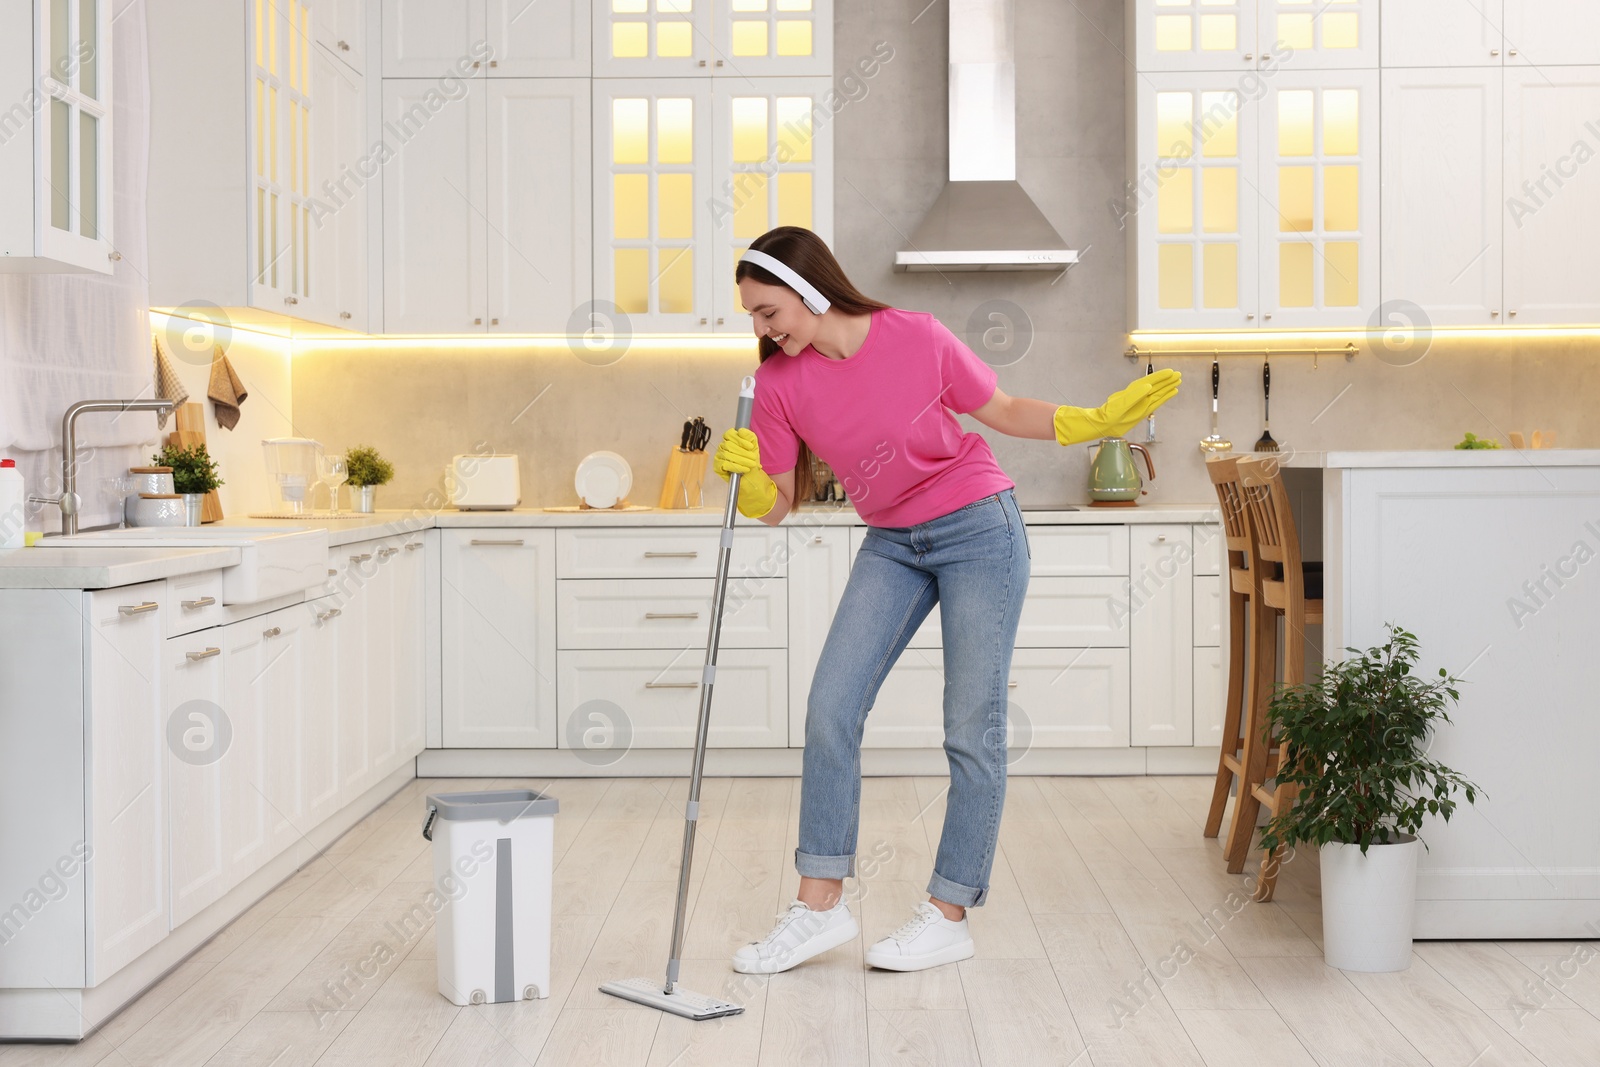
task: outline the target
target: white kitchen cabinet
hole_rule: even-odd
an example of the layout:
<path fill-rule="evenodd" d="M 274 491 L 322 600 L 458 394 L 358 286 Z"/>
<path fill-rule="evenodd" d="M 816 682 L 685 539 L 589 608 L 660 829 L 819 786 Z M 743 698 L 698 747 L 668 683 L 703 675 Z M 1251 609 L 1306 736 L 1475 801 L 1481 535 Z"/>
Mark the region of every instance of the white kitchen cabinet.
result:
<path fill-rule="evenodd" d="M 1585 0 L 1504 0 L 1505 63 L 1535 70 L 1557 65 L 1600 65 L 1600 7 Z M 1588 117 L 1594 112 L 1583 112 Z"/>
<path fill-rule="evenodd" d="M 169 926 L 166 791 L 161 787 L 167 743 L 167 721 L 161 700 L 163 636 L 162 584 L 158 582 L 86 593 L 88 646 L 87 671 L 89 769 L 89 826 L 85 844 L 92 850 L 84 871 L 88 901 L 88 985 L 98 984 L 165 937 Z"/>
<path fill-rule="evenodd" d="M 631 578 L 714 577 L 718 563 L 719 531 L 716 527 L 603 527 L 587 529 L 554 530 L 560 578 Z M 736 588 L 740 580 L 785 576 L 789 551 L 783 546 L 791 528 L 774 528 L 752 523 L 735 530 L 729 572 Z"/>
<path fill-rule="evenodd" d="M 1501 67 L 1437 67 L 1382 70 L 1381 217 L 1382 298 L 1386 303 L 1405 301 L 1419 306 L 1431 326 L 1482 326 L 1502 323 L 1502 230 L 1506 215 L 1502 194 L 1502 71 Z"/>
<path fill-rule="evenodd" d="M 330 550 L 330 569 L 337 570 L 335 595 L 318 599 L 317 626 L 323 640 L 338 649 L 334 671 L 338 796 L 336 806 L 341 808 L 363 794 L 372 779 L 372 764 L 368 734 L 370 720 L 368 684 L 371 674 L 364 659 L 369 639 L 366 604 L 361 592 L 363 580 L 349 560 L 351 545 Z"/>
<path fill-rule="evenodd" d="M 175 741 L 166 754 L 165 767 L 170 846 L 171 924 L 175 929 L 231 889 L 227 812 L 229 801 L 227 778 L 234 764 L 248 758 L 234 751 L 233 718 L 227 709 L 228 697 L 220 629 L 213 629 L 166 640 L 163 651 L 164 720 Z"/>
<path fill-rule="evenodd" d="M 1226 677 L 1224 671 L 1224 650 L 1219 645 L 1193 648 L 1194 721 L 1193 730 L 1193 743 L 1195 747 L 1221 747 L 1226 697 Z"/>
<path fill-rule="evenodd" d="M 555 748 L 557 742 L 555 604 L 555 531 L 530 529 L 480 530 L 446 529 L 441 536 L 441 595 L 443 662 L 443 740 L 448 748 L 529 747 Z"/>
<path fill-rule="evenodd" d="M 333 58 L 327 50 L 319 48 L 314 53 L 313 76 L 318 89 L 320 110 L 313 115 L 313 167 L 320 177 L 310 211 L 311 226 L 312 302 L 308 317 L 352 331 L 366 332 L 369 323 L 368 220 L 373 182 L 368 173 L 377 165 L 367 133 L 366 80 Z"/>
<path fill-rule="evenodd" d="M 0 14 L 0 96 L 8 110 L 0 113 L 0 273 L 111 272 L 113 251 L 112 94 L 111 0 L 14 0 Z"/>
<path fill-rule="evenodd" d="M 762 78 L 731 83 L 702 79 L 608 79 L 595 81 L 595 294 L 630 317 L 634 330 L 747 333 L 750 328 L 732 279 L 737 258 L 755 237 L 780 224 L 803 225 L 831 239 L 833 168 L 832 126 L 812 122 L 829 88 L 828 79 Z"/>
<path fill-rule="evenodd" d="M 1008 763 L 1013 770 L 1026 771 L 1025 753 L 1028 748 L 1126 748 L 1130 742 L 1130 650 L 1125 648 L 1019 648 L 1015 651 L 1008 681 L 1009 743 Z"/>
<path fill-rule="evenodd" d="M 1258 62 L 1265 69 L 1278 66 L 1285 70 L 1376 68 L 1379 62 L 1379 0 L 1258 0 L 1257 29 Z M 1463 12 L 1456 18 L 1470 18 L 1476 15 Z"/>
<path fill-rule="evenodd" d="M 594 701 L 607 702 L 600 707 L 611 716 L 621 711 L 633 749 L 693 748 L 697 726 L 705 652 L 704 637 L 690 645 L 674 649 L 636 650 L 564 650 L 558 653 L 559 748 L 575 748 L 569 723 L 590 724 L 587 705 Z M 708 745 L 720 748 L 786 747 L 788 736 L 786 652 L 781 648 L 729 648 L 720 650 L 714 691 L 716 708 L 709 726 Z M 589 751 L 607 746 L 584 744 Z"/>
<path fill-rule="evenodd" d="M 1273 78 L 1261 100 L 1259 168 L 1256 183 L 1260 193 L 1260 325 L 1268 328 L 1365 327 L 1378 305 L 1379 230 L 1378 101 L 1379 76 L 1376 70 L 1285 71 Z"/>
<path fill-rule="evenodd" d="M 1158 73 L 1141 76 L 1138 82 L 1136 151 L 1138 174 L 1129 208 L 1136 208 L 1134 248 L 1138 325 L 1150 329 L 1247 329 L 1259 325 L 1258 273 L 1260 267 L 1258 157 L 1260 109 L 1233 73 Z"/>
<path fill-rule="evenodd" d="M 325 48 L 358 75 L 364 72 L 366 64 L 367 22 L 367 0 L 315 0 L 312 29 L 314 41 Z"/>
<path fill-rule="evenodd" d="M 236 872 L 227 879 L 234 884 L 294 842 L 304 826 L 305 813 L 300 787 L 300 755 L 304 714 L 302 705 L 306 682 L 300 610 L 286 609 L 228 625 L 220 630 L 227 698 L 224 708 L 233 732 L 225 758 L 223 814 L 228 865 Z"/>
<path fill-rule="evenodd" d="M 1254 69 L 1258 50 L 1256 43 L 1257 0 L 1231 2 L 1212 0 L 1135 0 L 1132 11 L 1136 68 L 1141 71 L 1242 71 Z"/>
<path fill-rule="evenodd" d="M 1600 120 L 1600 66 L 1505 68 L 1504 155 L 1505 320 L 1508 325 L 1578 324 L 1600 322 L 1600 290 L 1594 283 L 1600 275 L 1600 169 L 1591 164 L 1596 150 L 1592 130 Z"/>
<path fill-rule="evenodd" d="M 745 79 L 771 75 L 832 75 L 833 43 L 833 0 L 638 0 L 593 0 L 594 74 L 598 77 L 681 77 L 704 75 Z"/>
<path fill-rule="evenodd" d="M 542 78 L 460 82 L 461 97 L 431 108 L 429 98 L 439 99 L 433 82 L 411 79 L 384 79 L 384 112 L 390 128 L 409 138 L 384 173 L 384 329 L 391 333 L 561 332 L 591 295 L 589 81 Z"/>
<path fill-rule="evenodd" d="M 425 747 L 425 720 L 428 654 L 426 641 L 428 600 L 426 585 L 427 557 L 427 535 L 419 531 L 391 544 L 399 551 L 392 561 L 394 572 L 393 616 L 394 621 L 391 667 L 395 678 L 394 710 L 396 762 L 410 760 Z"/>
<path fill-rule="evenodd" d="M 1192 639 L 1193 555 L 1192 534 L 1189 525 L 1141 524 L 1130 527 L 1130 575 L 1124 588 L 1123 623 L 1127 630 L 1132 663 L 1130 743 L 1134 745 L 1183 746 L 1193 745 L 1193 694 Z"/>
<path fill-rule="evenodd" d="M 338 617 L 324 617 L 336 601 L 331 597 L 322 597 L 297 606 L 299 635 L 304 691 L 301 717 L 303 742 L 300 749 L 299 792 L 306 828 L 318 825 L 338 811 L 341 805 L 340 775 L 343 726 L 339 672 L 340 650 Z"/>
<path fill-rule="evenodd" d="M 1381 12 L 1381 63 L 1383 67 L 1500 66 L 1504 59 L 1503 4 L 1517 5 L 1524 0 L 1399 0 L 1383 4 Z"/>
<path fill-rule="evenodd" d="M 805 744 L 805 722 L 811 682 L 836 609 L 844 593 L 853 557 L 850 546 L 850 529 L 837 527 L 792 531 L 788 564 L 788 590 L 789 624 L 788 630 L 789 746 L 800 747 Z"/>
<path fill-rule="evenodd" d="M 647 649 L 681 648 L 704 644 L 710 619 L 713 582 L 702 579 L 558 579 L 557 624 L 558 649 Z M 730 583 L 720 634 L 721 648 L 780 648 L 786 645 L 787 627 L 786 583 L 778 578 L 764 582 Z"/>
<path fill-rule="evenodd" d="M 591 74 L 590 5 L 580 0 L 383 0 L 384 78 L 443 78 L 448 74 L 471 77 L 587 77 Z"/>
<path fill-rule="evenodd" d="M 359 628 L 363 636 L 360 663 L 365 675 L 367 780 L 369 785 L 387 775 L 397 757 L 396 695 L 399 684 L 395 659 L 396 632 L 402 624 L 396 613 L 397 566 L 393 560 L 401 551 L 387 542 L 364 542 L 345 546 L 352 571 L 362 583 L 346 601 L 346 614 L 352 616 L 352 629 Z M 348 658 L 340 667 L 354 666 Z"/>

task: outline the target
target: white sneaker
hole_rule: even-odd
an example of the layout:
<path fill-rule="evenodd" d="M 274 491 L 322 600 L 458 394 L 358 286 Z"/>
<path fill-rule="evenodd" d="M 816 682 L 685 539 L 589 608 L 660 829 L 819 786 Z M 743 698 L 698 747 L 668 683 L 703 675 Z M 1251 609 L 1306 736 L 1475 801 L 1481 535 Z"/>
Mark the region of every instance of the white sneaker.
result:
<path fill-rule="evenodd" d="M 785 971 L 823 952 L 852 940 L 859 934 L 859 925 L 843 901 L 828 911 L 814 911 L 797 899 L 778 919 L 777 926 L 763 939 L 739 948 L 733 956 L 733 967 L 737 972 L 751 974 L 772 974 Z"/>
<path fill-rule="evenodd" d="M 931 902 L 925 901 L 919 904 L 913 917 L 895 932 L 871 946 L 865 954 L 866 964 L 876 968 L 899 971 L 914 971 L 973 958 L 975 947 L 969 932 L 967 918 L 952 922 Z"/>

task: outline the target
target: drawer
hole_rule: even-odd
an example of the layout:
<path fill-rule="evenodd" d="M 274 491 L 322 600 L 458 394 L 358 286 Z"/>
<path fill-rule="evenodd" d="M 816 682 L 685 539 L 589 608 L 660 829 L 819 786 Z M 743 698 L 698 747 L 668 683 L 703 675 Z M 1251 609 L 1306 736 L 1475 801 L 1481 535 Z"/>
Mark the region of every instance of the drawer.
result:
<path fill-rule="evenodd" d="M 615 763 L 594 750 L 614 748 L 693 748 L 697 725 L 704 651 L 700 650 L 571 650 L 557 653 L 559 748 L 592 751 L 593 755 Z M 781 649 L 730 649 L 720 653 L 708 739 L 711 747 L 786 747 L 788 733 L 786 652 Z"/>
<path fill-rule="evenodd" d="M 226 621 L 226 610 L 222 607 L 223 591 L 223 578 L 220 570 L 169 578 L 166 581 L 165 605 L 166 625 L 166 637 L 176 637 L 221 624 Z"/>
<path fill-rule="evenodd" d="M 1193 528 L 1194 571 L 1195 575 L 1220 575 L 1226 551 L 1226 542 L 1221 526 L 1214 524 L 1195 524 Z"/>
<path fill-rule="evenodd" d="M 1130 728 L 1129 651 L 1123 648 L 1018 649 L 1014 655 L 1008 683 L 1008 766 L 1024 771 L 1026 751 L 1033 747 L 1127 747 Z M 942 745 L 943 666 L 938 654 L 909 649 L 886 678 L 867 720 L 863 746 L 882 748 L 933 748 Z"/>
<path fill-rule="evenodd" d="M 720 546 L 721 527 L 651 528 L 612 528 L 557 530 L 557 573 L 560 578 L 715 577 Z M 783 530 L 763 526 L 735 530 L 731 574 L 736 577 L 780 577 L 785 575 L 788 551 Z"/>
<path fill-rule="evenodd" d="M 1129 599 L 1125 588 L 1126 580 L 1118 578 L 1036 578 L 1031 579 L 1021 612 L 1016 647 L 1069 648 L 1096 647 L 1126 647 L 1129 643 Z M 938 648 L 942 646 L 941 606 L 936 606 L 909 644 L 915 648 Z"/>
<path fill-rule="evenodd" d="M 1216 575 L 1197 575 L 1193 580 L 1193 634 L 1192 641 L 1194 646 L 1218 646 L 1222 643 L 1221 628 L 1224 623 L 1226 611 L 1222 579 Z"/>
<path fill-rule="evenodd" d="M 567 579 L 558 581 L 557 620 L 558 647 L 564 649 L 665 649 L 704 648 L 708 635 L 715 579 L 699 578 L 664 579 Z M 784 648 L 787 642 L 787 579 L 775 578 L 729 581 L 720 639 L 723 648 Z"/>
<path fill-rule="evenodd" d="M 1031 572 L 1034 577 L 1104 576 L 1129 574 L 1128 526 L 1116 525 L 1027 526 L 1031 558 Z"/>

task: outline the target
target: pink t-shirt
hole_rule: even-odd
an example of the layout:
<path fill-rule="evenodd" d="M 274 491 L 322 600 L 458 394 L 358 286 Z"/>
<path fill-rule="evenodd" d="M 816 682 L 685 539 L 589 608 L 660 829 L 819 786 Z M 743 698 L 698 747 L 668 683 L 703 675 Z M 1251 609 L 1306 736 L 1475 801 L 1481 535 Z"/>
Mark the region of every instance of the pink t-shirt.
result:
<path fill-rule="evenodd" d="M 857 352 L 844 360 L 830 359 L 809 346 L 795 357 L 775 353 L 757 369 L 752 428 L 758 438 L 763 469 L 774 476 L 796 467 L 800 439 L 831 467 L 863 521 L 878 527 L 907 527 L 941 517 L 975 501 L 1013 486 L 982 436 L 964 432 L 954 414 L 971 412 L 992 399 L 998 375 L 932 315 L 895 309 L 874 311 L 867 338 Z"/>

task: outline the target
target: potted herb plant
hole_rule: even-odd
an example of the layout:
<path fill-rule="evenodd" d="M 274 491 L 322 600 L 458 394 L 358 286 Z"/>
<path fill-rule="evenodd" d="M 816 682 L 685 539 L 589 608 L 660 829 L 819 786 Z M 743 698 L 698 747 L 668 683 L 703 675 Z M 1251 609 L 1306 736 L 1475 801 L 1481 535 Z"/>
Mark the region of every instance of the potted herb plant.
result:
<path fill-rule="evenodd" d="M 1458 789 L 1471 804 L 1482 790 L 1459 774 L 1428 757 L 1429 739 L 1439 724 L 1448 723 L 1447 704 L 1459 700 L 1458 681 L 1441 668 L 1438 679 L 1425 681 L 1412 672 L 1419 655 L 1416 636 L 1390 623 L 1387 643 L 1327 666 L 1318 681 L 1280 691 L 1271 702 L 1267 715 L 1277 733 L 1282 758 L 1278 781 L 1298 789 L 1297 804 L 1264 826 L 1260 844 L 1269 849 L 1305 843 L 1319 848 L 1325 961 L 1331 966 L 1354 971 L 1400 971 L 1410 966 L 1420 826 L 1428 816 L 1450 819 Z"/>
<path fill-rule="evenodd" d="M 369 514 L 374 512 L 375 487 L 386 484 L 394 477 L 394 466 L 371 446 L 357 446 L 347 450 L 346 457 L 348 481 L 355 493 L 355 509 L 357 513 Z"/>
<path fill-rule="evenodd" d="M 173 491 L 184 497 L 188 526 L 200 526 L 203 496 L 224 484 L 214 459 L 210 457 L 205 443 L 198 443 L 184 447 L 168 444 L 158 453 L 152 456 L 152 465 L 172 468 Z"/>

